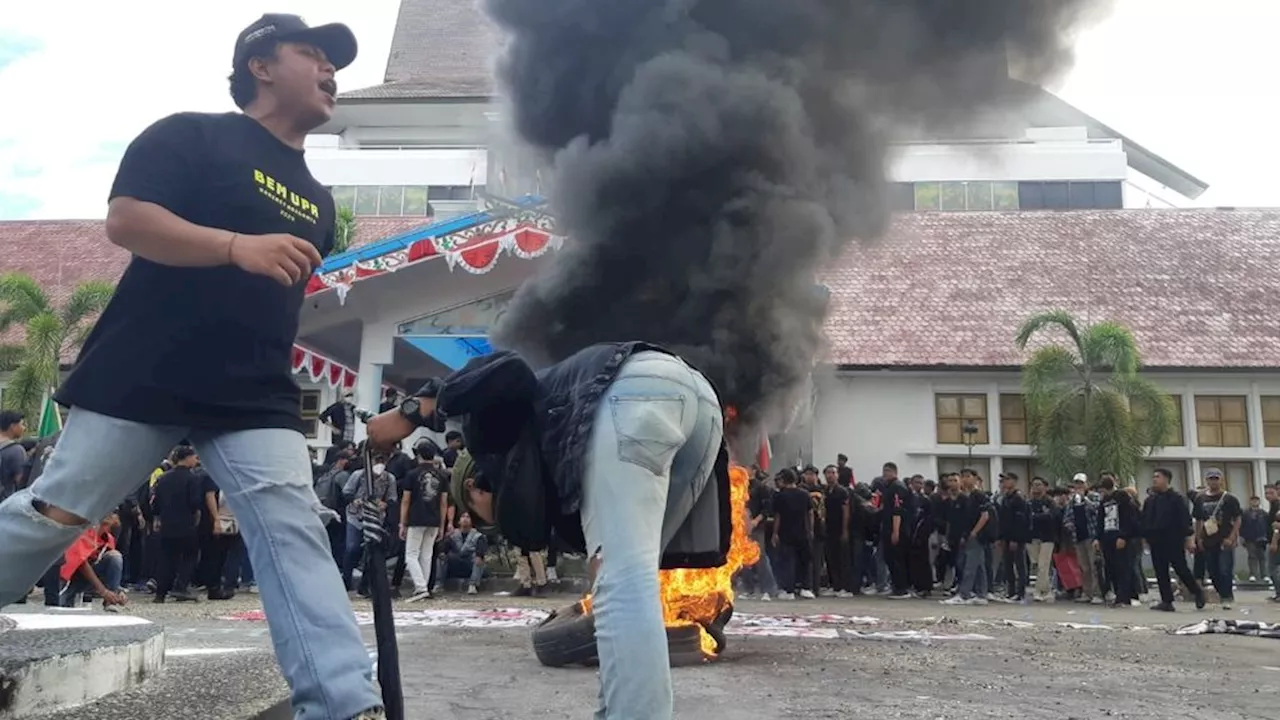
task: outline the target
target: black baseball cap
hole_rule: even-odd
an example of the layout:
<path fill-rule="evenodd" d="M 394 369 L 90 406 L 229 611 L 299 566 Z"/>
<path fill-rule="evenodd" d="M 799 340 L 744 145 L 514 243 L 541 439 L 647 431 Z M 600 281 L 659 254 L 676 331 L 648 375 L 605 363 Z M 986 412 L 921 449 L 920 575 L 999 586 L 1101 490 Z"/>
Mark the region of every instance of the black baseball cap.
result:
<path fill-rule="evenodd" d="M 238 68 L 251 58 L 253 49 L 265 41 L 306 43 L 322 50 L 330 62 L 339 70 L 349 66 L 357 56 L 357 40 L 348 26 L 337 23 L 311 27 L 298 15 L 269 13 L 245 28 L 237 37 L 233 59 L 233 67 Z"/>

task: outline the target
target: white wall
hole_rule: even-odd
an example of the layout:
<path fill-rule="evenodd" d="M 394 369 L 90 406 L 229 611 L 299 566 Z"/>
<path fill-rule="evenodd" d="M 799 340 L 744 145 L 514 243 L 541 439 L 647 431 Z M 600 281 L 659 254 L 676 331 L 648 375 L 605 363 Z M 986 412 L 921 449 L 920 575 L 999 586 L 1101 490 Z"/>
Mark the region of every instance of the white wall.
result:
<path fill-rule="evenodd" d="M 335 146 L 310 146 L 307 151 L 307 165 L 317 180 L 326 185 L 416 185 L 461 186 L 484 185 L 487 177 L 487 151 L 482 148 L 433 148 L 375 149 Z"/>
<path fill-rule="evenodd" d="M 1126 176 L 1127 160 L 1120 140 L 1089 140 L 1081 127 L 1079 133 L 1072 133 L 1073 128 L 1066 128 L 1064 133 L 1035 135 L 1034 139 L 981 142 L 896 144 L 890 151 L 889 176 L 895 182 L 954 181 L 1080 180 L 1085 181 L 1123 180 Z"/>
<path fill-rule="evenodd" d="M 1003 444 L 1000 434 L 999 394 L 1020 394 L 1019 377 L 1014 373 L 917 373 L 887 371 L 830 374 L 817 379 L 818 389 L 813 431 L 814 464 L 834 463 L 837 453 L 846 453 L 860 482 L 877 476 L 884 461 L 896 461 L 901 473 L 937 477 L 940 458 L 965 458 L 968 449 L 963 445 L 942 445 L 937 442 L 934 394 L 986 394 L 989 443 L 973 447 L 974 463 L 994 475 L 1003 470 L 1005 457 L 1023 461 L 1031 456 L 1030 446 Z M 1204 468 L 1230 465 L 1242 484 L 1232 491 L 1260 493 L 1262 482 L 1280 480 L 1280 447 L 1264 447 L 1260 397 L 1280 394 L 1280 372 L 1264 374 L 1150 374 L 1150 378 L 1172 395 L 1181 396 L 1184 445 L 1157 450 L 1147 471 L 1159 463 L 1185 467 L 1190 478 L 1198 478 Z M 1196 439 L 1195 395 L 1246 395 L 1251 446 L 1243 448 L 1200 447 Z M 1253 488 L 1243 487 L 1244 472 L 1252 474 Z M 1147 478 L 1139 478 L 1139 486 L 1145 486 Z"/>

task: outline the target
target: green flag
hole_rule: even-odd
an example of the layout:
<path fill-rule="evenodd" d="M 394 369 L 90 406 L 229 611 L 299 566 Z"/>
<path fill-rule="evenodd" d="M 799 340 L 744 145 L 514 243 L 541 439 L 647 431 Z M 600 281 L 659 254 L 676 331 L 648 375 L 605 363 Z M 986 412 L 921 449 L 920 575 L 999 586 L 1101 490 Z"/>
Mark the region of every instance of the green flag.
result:
<path fill-rule="evenodd" d="M 43 439 L 58 432 L 62 429 L 62 419 L 51 393 L 46 395 L 37 435 Z"/>

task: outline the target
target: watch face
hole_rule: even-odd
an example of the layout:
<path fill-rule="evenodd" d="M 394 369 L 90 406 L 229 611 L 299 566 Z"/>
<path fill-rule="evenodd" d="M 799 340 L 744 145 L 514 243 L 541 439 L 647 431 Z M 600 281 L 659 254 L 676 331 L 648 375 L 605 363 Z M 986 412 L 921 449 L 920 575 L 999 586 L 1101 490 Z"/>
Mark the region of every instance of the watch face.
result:
<path fill-rule="evenodd" d="M 411 415 L 415 416 L 420 414 L 420 404 L 418 400 L 410 398 L 402 402 L 401 407 L 400 405 L 401 414 L 407 416 Z"/>

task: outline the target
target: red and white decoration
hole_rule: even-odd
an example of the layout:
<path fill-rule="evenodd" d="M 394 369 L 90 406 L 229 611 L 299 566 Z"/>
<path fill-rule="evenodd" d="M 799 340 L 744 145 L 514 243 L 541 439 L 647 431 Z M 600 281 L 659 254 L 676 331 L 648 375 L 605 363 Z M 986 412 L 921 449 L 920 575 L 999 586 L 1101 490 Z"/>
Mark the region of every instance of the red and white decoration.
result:
<path fill-rule="evenodd" d="M 342 302 L 354 283 L 434 258 L 443 258 L 451 270 L 460 269 L 473 274 L 484 274 L 492 270 L 503 252 L 525 259 L 533 259 L 562 246 L 563 238 L 555 234 L 552 218 L 538 211 L 525 211 L 518 214 L 481 223 L 442 236 L 430 236 L 414 242 L 406 248 L 389 252 L 374 258 L 359 261 L 333 272 L 313 275 L 305 290 L 308 296 L 334 290 Z"/>
<path fill-rule="evenodd" d="M 305 371 L 313 383 L 327 382 L 329 386 L 336 389 L 349 390 L 354 389 L 357 379 L 357 373 L 350 368 L 304 347 L 294 344 L 292 354 L 292 370 L 295 374 Z"/>

